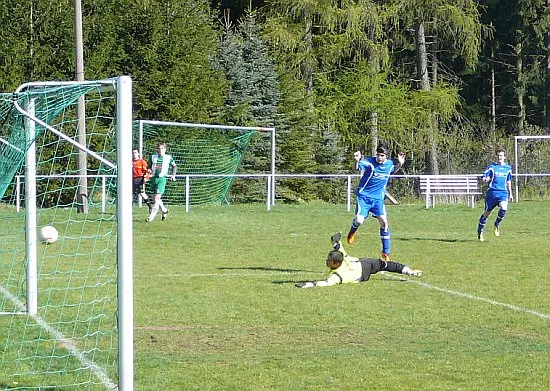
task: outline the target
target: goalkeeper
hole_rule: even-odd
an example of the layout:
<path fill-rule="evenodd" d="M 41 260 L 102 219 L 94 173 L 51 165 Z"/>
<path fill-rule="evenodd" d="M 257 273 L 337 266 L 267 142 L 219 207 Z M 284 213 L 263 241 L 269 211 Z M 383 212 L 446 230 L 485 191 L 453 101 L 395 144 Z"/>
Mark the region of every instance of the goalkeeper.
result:
<path fill-rule="evenodd" d="M 141 196 L 143 200 L 147 205 L 149 209 L 149 213 L 151 212 L 152 204 L 144 189 L 145 185 L 145 181 L 149 181 L 150 172 L 149 174 L 148 164 L 146 160 L 141 158 L 138 150 L 134 149 L 133 152 L 133 194 L 136 196 Z"/>
<path fill-rule="evenodd" d="M 396 273 L 419 277 L 422 275 L 422 271 L 417 269 L 413 269 L 408 266 L 396 262 L 370 258 L 358 258 L 349 256 L 344 249 L 341 243 L 341 231 L 331 237 L 334 249 L 329 252 L 326 260 L 326 264 L 331 270 L 329 275 L 326 280 L 296 283 L 295 286 L 299 288 L 307 288 L 331 286 L 346 283 L 356 283 L 368 281 L 371 275 L 383 271 Z"/>

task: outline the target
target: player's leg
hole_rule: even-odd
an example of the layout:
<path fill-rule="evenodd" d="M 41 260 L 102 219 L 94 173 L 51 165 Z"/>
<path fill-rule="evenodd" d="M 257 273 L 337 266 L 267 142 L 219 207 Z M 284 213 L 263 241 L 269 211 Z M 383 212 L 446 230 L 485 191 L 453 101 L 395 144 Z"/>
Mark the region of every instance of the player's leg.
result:
<path fill-rule="evenodd" d="M 167 215 L 169 211 L 167 207 L 164 204 L 161 198 L 159 201 L 159 205 L 162 215 L 162 221 L 165 221 L 167 217 Z"/>
<path fill-rule="evenodd" d="M 361 226 L 365 219 L 365 216 L 364 216 L 360 214 L 356 214 L 355 218 L 353 220 L 349 231 L 347 236 L 347 240 L 348 244 L 352 244 L 355 240 L 356 236 L 356 233 L 359 227 Z"/>
<path fill-rule="evenodd" d="M 158 202 L 159 210 L 161 211 L 162 217 L 162 221 L 165 221 L 167 216 L 168 210 L 164 205 L 163 201 L 162 200 L 162 195 L 164 194 L 166 186 L 167 180 L 166 176 L 160 179 L 162 179 L 162 185 L 159 185 L 159 189 L 158 194 L 159 192 Z"/>
<path fill-rule="evenodd" d="M 498 202 L 492 194 L 487 194 L 485 201 L 485 206 L 484 211 L 481 215 L 478 222 L 478 227 L 477 231 L 479 240 L 484 242 L 483 231 L 487 221 L 487 219 L 490 215 L 492 211 L 496 206 Z"/>
<path fill-rule="evenodd" d="M 357 199 L 356 211 L 356 215 L 352 222 L 350 229 L 347 236 L 347 240 L 348 244 L 352 244 L 356 237 L 356 233 L 359 228 L 367 217 L 371 206 L 367 199 L 358 196 Z"/>
<path fill-rule="evenodd" d="M 150 212 L 148 217 L 146 219 L 147 222 L 149 222 L 153 221 L 157 214 L 159 209 L 159 205 L 158 203 L 160 199 L 161 194 L 154 194 L 153 197 L 153 205 Z"/>
<path fill-rule="evenodd" d="M 499 203 L 499 210 L 494 225 L 494 233 L 497 238 L 500 234 L 500 225 L 503 219 L 505 218 L 507 210 L 508 204 L 507 196 L 506 194 L 506 199 L 501 199 Z"/>
<path fill-rule="evenodd" d="M 381 261 L 382 265 L 380 269 L 382 271 L 386 271 L 394 273 L 402 274 L 419 277 L 423 274 L 422 270 L 412 268 L 406 265 L 397 262 L 391 261 Z"/>
<path fill-rule="evenodd" d="M 139 195 L 140 190 L 139 187 L 139 183 L 136 177 L 135 179 L 134 177 L 133 182 L 133 191 L 132 204 L 135 197 L 136 199 Z"/>
<path fill-rule="evenodd" d="M 151 182 L 151 190 L 153 197 L 154 202 L 150 212 L 149 217 L 145 220 L 149 222 L 153 221 L 157 214 L 160 206 L 161 196 L 164 191 L 166 182 L 166 178 L 152 178 L 150 184 Z"/>
<path fill-rule="evenodd" d="M 151 212 L 152 206 L 153 206 L 150 199 L 144 191 L 140 193 L 140 195 L 143 201 L 145 202 L 149 209 L 149 212 Z"/>
<path fill-rule="evenodd" d="M 150 213 L 152 208 L 152 204 L 150 200 L 145 191 L 145 183 L 143 178 L 139 178 L 138 186 L 137 191 L 138 189 L 138 194 L 146 204 L 147 205 L 149 209 L 149 213 Z"/>
<path fill-rule="evenodd" d="M 379 231 L 381 243 L 382 244 L 381 259 L 385 261 L 390 261 L 391 239 L 391 235 L 388 222 L 387 217 L 386 209 L 384 204 L 384 200 L 381 200 L 374 205 L 373 206 L 372 213 L 377 219 L 380 225 L 380 229 Z"/>
<path fill-rule="evenodd" d="M 382 264 L 381 266 L 380 260 L 371 259 L 369 258 L 360 258 L 359 261 L 361 264 L 362 269 L 361 282 L 364 282 L 369 280 L 371 275 L 376 273 L 381 270 Z"/>

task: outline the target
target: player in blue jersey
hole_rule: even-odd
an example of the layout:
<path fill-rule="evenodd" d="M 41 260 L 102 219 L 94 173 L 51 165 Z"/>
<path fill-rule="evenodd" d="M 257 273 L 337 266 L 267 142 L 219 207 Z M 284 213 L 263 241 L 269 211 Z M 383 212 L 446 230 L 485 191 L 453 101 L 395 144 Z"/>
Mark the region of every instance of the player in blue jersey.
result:
<path fill-rule="evenodd" d="M 391 239 L 384 201 L 386 191 L 386 187 L 391 174 L 397 172 L 405 161 L 405 154 L 401 153 L 398 154 L 398 163 L 394 165 L 393 161 L 388 159 L 389 151 L 387 147 L 379 145 L 376 151 L 376 157 L 365 157 L 363 158 L 360 151 L 354 152 L 354 158 L 356 162 L 355 168 L 361 171 L 361 176 L 357 190 L 357 194 L 356 214 L 347 237 L 348 244 L 352 244 L 356 237 L 356 233 L 358 229 L 370 213 L 378 219 L 380 227 L 380 236 L 382 244 L 382 250 L 381 259 L 385 261 L 390 261 L 390 253 Z"/>
<path fill-rule="evenodd" d="M 478 228 L 478 239 L 484 242 L 483 232 L 487 219 L 495 207 L 499 205 L 499 210 L 494 225 L 494 233 L 497 238 L 500 234 L 499 226 L 506 214 L 508 205 L 508 201 L 512 202 L 513 198 L 511 186 L 512 174 L 512 169 L 510 165 L 505 162 L 506 158 L 505 151 L 501 149 L 497 151 L 497 161 L 490 164 L 485 171 L 482 178 L 483 181 L 488 184 L 488 189 L 485 200 L 485 210 L 479 219 Z"/>

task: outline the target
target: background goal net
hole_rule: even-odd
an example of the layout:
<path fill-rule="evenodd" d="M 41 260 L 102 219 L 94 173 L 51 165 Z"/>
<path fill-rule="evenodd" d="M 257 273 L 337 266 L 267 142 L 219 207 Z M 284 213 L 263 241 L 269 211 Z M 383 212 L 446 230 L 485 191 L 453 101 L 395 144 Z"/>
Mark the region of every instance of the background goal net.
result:
<path fill-rule="evenodd" d="M 550 194 L 550 135 L 526 135 L 524 136 L 514 136 L 514 158 L 515 194 L 516 200 L 525 199 L 547 198 Z"/>
<path fill-rule="evenodd" d="M 167 143 L 167 153 L 173 156 L 177 166 L 178 181 L 168 184 L 163 198 L 168 204 L 193 205 L 227 202 L 229 191 L 245 155 L 250 142 L 255 148 L 250 159 L 254 159 L 254 172 L 265 180 L 274 164 L 274 129 L 270 128 L 232 126 L 141 120 L 134 122 L 134 145 L 144 159 L 150 161 L 151 155 L 157 153 L 157 146 L 159 142 Z M 266 135 L 271 136 L 271 140 L 266 139 Z M 264 175 L 260 174 L 263 167 Z"/>
<path fill-rule="evenodd" d="M 126 139 L 131 140 L 131 80 L 126 77 L 103 81 L 74 83 L 29 83 L 20 87 L 16 93 L 0 95 L 0 237 L 0 389 L 19 390 L 57 389 L 70 390 L 119 388 L 122 379 L 132 379 L 131 363 L 122 364 L 119 359 L 121 352 L 131 358 L 132 352 L 121 332 L 126 332 L 131 341 L 131 304 L 123 311 L 120 303 L 131 302 L 131 231 L 131 185 L 123 188 L 120 183 L 131 182 L 131 144 L 121 146 L 122 132 L 127 131 Z M 43 226 L 53 226 L 59 234 L 58 240 L 51 244 L 41 243 L 39 233 Z M 84 174 L 87 214 L 77 207 L 82 189 L 78 185 Z M 79 137 L 78 129 L 83 126 L 86 130 L 85 143 L 78 144 Z M 79 116 L 78 106 L 84 102 L 86 117 Z M 85 153 L 87 168 L 82 169 L 78 162 Z M 121 244 L 121 233 L 125 229 L 130 236 Z M 128 167 L 117 168 L 120 160 L 127 161 Z M 116 262 L 125 260 L 128 264 L 120 268 Z"/>

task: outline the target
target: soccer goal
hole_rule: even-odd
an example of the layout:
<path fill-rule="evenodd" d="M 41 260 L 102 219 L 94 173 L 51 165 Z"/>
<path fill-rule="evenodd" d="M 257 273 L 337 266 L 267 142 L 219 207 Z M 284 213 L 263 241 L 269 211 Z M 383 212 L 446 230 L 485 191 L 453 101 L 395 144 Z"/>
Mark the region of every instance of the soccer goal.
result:
<path fill-rule="evenodd" d="M 514 136 L 514 146 L 515 162 L 514 166 L 515 184 L 515 197 L 517 203 L 520 198 L 519 189 L 522 188 L 523 198 L 534 195 L 542 198 L 550 196 L 550 135 L 533 135 L 529 136 Z"/>
<path fill-rule="evenodd" d="M 0 327 L 0 390 L 40 390 L 51 389 L 76 390 L 133 390 L 132 194 L 131 187 L 132 82 L 128 76 L 99 81 L 26 83 L 11 94 L 0 94 Z M 24 201 L 23 213 L 18 211 L 17 196 Z M 24 186 L 17 186 L 15 178 L 24 178 Z"/>
<path fill-rule="evenodd" d="M 167 153 L 173 156 L 178 168 L 178 181 L 169 184 L 163 198 L 170 204 L 185 205 L 187 212 L 190 205 L 197 205 L 215 203 L 222 203 L 227 200 L 228 191 L 236 177 L 257 177 L 266 181 L 266 203 L 273 206 L 274 194 L 275 156 L 275 128 L 233 126 L 144 120 L 134 122 L 134 146 L 146 160 L 150 160 L 151 155 L 156 153 L 158 142 L 165 142 L 168 147 Z M 250 141 L 262 143 L 261 156 L 254 156 L 255 173 L 237 174 Z M 253 139 L 259 136 L 259 140 Z"/>

